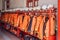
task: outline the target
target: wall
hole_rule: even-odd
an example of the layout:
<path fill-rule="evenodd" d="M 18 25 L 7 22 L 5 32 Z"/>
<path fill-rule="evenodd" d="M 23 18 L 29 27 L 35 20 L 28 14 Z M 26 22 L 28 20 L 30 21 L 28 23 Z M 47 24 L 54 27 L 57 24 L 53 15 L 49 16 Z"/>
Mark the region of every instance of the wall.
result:
<path fill-rule="evenodd" d="M 14 8 L 25 7 L 26 0 L 10 0 L 10 8 Z"/>
<path fill-rule="evenodd" d="M 25 7 L 26 5 L 26 0 L 10 0 L 10 8 L 14 8 Z M 57 2 L 59 1 L 55 0 L 39 0 L 38 6 L 39 4 L 39 6 L 43 5 L 47 4 L 46 5 L 50 4 L 54 4 L 55 7 L 57 7 Z"/>
<path fill-rule="evenodd" d="M 2 10 L 2 0 L 0 0 L 0 10 Z"/>
<path fill-rule="evenodd" d="M 17 8 L 22 7 L 26 7 L 26 0 L 10 0 L 10 8 Z M 39 4 L 38 2 L 39 6 L 43 5 L 47 4 L 46 5 L 50 4 L 54 4 L 55 7 L 59 7 L 57 5 L 58 1 L 56 0 L 39 0 Z M 2 10 L 2 0 L 0 0 L 0 10 Z"/>
<path fill-rule="evenodd" d="M 39 6 L 44 5 L 53 4 L 56 8 L 58 6 L 57 2 L 58 4 L 58 0 L 39 0 L 38 6 L 39 4 Z"/>

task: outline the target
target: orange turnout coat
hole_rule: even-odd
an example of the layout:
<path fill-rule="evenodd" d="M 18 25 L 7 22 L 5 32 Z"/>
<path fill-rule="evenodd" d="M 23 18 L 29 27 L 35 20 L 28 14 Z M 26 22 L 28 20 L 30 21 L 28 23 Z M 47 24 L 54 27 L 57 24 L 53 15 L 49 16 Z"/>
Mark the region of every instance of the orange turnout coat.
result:
<path fill-rule="evenodd" d="M 52 15 L 50 17 L 50 35 L 55 35 L 55 17 L 56 16 Z"/>
<path fill-rule="evenodd" d="M 55 33 L 55 19 L 54 21 L 55 16 L 54 15 L 50 15 L 49 18 L 49 19 L 46 24 L 46 28 L 45 31 L 46 37 L 53 36 Z"/>
<path fill-rule="evenodd" d="M 28 27 L 28 25 L 30 21 L 30 16 L 29 15 L 25 15 L 24 18 L 21 29 L 22 30 L 26 32 Z"/>
<path fill-rule="evenodd" d="M 14 27 L 15 27 L 19 26 L 17 24 L 18 18 L 18 14 L 14 14 L 14 18 L 13 16 L 14 20 L 13 19 L 14 23 Z"/>
<path fill-rule="evenodd" d="M 35 28 L 36 22 L 37 21 L 36 16 L 34 16 L 32 22 L 32 23 L 31 27 L 32 25 L 31 30 L 31 34 L 33 34 Z"/>
<path fill-rule="evenodd" d="M 42 20 L 42 16 L 41 15 L 37 17 L 36 25 L 35 26 L 35 30 L 33 30 L 37 33 L 38 33 L 38 29 Z"/>
<path fill-rule="evenodd" d="M 13 25 L 13 14 L 10 14 L 10 24 Z"/>
<path fill-rule="evenodd" d="M 42 40 L 43 38 L 43 28 L 45 19 L 45 15 L 44 17 L 40 16 L 41 18 L 40 19 L 40 23 L 38 31 L 38 38 Z"/>
<path fill-rule="evenodd" d="M 19 22 L 19 28 L 21 29 L 23 21 L 23 16 L 25 15 L 21 14 L 18 16 Z"/>
<path fill-rule="evenodd" d="M 3 13 L 2 17 L 2 21 L 4 21 L 5 15 Z"/>
<path fill-rule="evenodd" d="M 5 14 L 5 22 L 9 21 L 8 20 L 8 14 Z"/>
<path fill-rule="evenodd" d="M 11 21 L 11 14 L 9 14 L 8 23 L 12 22 Z"/>

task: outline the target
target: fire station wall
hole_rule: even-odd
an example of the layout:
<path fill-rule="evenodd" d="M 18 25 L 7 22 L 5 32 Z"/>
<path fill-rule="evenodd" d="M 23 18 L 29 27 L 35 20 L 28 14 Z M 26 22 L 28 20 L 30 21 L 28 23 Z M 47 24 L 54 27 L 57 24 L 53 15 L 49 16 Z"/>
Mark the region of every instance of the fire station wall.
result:
<path fill-rule="evenodd" d="M 2 0 L 0 0 L 0 10 L 2 10 Z"/>
<path fill-rule="evenodd" d="M 38 4 L 39 6 L 44 5 L 52 4 L 56 7 L 58 7 L 58 0 L 39 0 Z"/>
<path fill-rule="evenodd" d="M 10 0 L 10 8 L 16 8 L 25 7 L 26 0 Z"/>
<path fill-rule="evenodd" d="M 22 7 L 26 7 L 26 0 L 10 0 L 10 8 L 17 8 Z M 58 1 L 56 0 L 39 0 L 39 1 L 38 5 L 41 6 L 43 5 L 54 4 L 55 7 L 57 7 L 57 5 Z"/>

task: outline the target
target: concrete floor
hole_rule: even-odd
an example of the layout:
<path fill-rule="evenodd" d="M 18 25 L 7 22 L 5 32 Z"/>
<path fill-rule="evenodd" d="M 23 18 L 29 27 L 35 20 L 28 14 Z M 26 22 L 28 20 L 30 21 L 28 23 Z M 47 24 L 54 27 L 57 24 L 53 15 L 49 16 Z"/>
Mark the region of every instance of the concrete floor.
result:
<path fill-rule="evenodd" d="M 0 40 L 21 40 L 12 34 L 4 30 L 1 31 L 0 29 Z"/>

